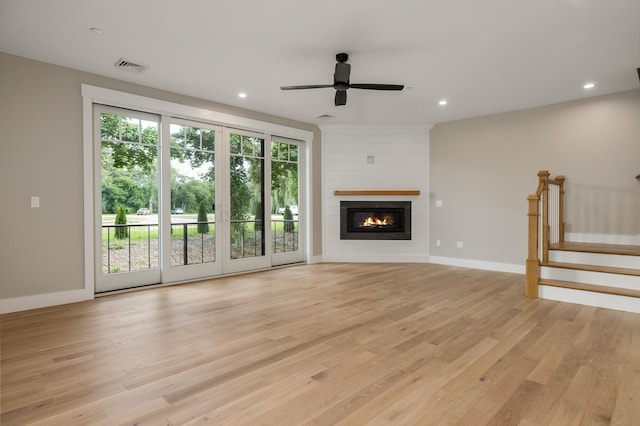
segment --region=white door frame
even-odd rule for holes
[[[105,273],[102,269],[103,256],[102,237],[102,194],[99,189],[102,185],[102,175],[101,152],[102,148],[101,127],[96,123],[100,122],[99,114],[104,113],[158,122],[158,139],[156,147],[158,154],[163,144],[160,129],[162,128],[161,117],[156,114],[122,109],[110,106],[97,105],[94,111],[94,149],[96,153],[94,157],[94,180],[95,184],[94,195],[94,216],[96,225],[93,231],[95,235],[94,258],[96,266],[94,275],[95,279],[96,291],[104,292],[117,290],[125,288],[138,287],[157,283],[162,279],[161,266],[162,259],[161,255],[162,251],[158,249],[157,268],[141,269],[119,273]],[[162,200],[160,181],[161,171],[158,166],[156,179],[158,191],[158,200]],[[164,218],[162,211],[158,209],[158,228],[160,231]]]
[[[85,294],[92,294],[95,290],[95,273],[97,265],[95,256],[96,232],[94,193],[95,153],[94,149],[93,106],[99,104],[136,110],[164,116],[177,117],[214,124],[218,124],[263,133],[269,142],[271,134],[304,141],[306,165],[305,170],[306,194],[312,193],[308,189],[312,184],[311,174],[313,133],[309,131],[257,120],[227,114],[208,109],[171,102],[89,85],[81,84],[81,90],[83,101],[83,152],[84,174],[84,224]],[[305,231],[306,238],[305,261],[310,262],[313,243],[311,226],[306,226]],[[305,206],[307,223],[311,224],[313,206],[312,199],[308,197],[300,202]],[[266,198],[271,199],[268,192]]]

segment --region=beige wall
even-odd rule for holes
[[[640,171],[640,90],[628,92],[542,107],[438,124],[431,130],[431,201],[431,255],[512,264],[523,264],[526,257],[526,196],[536,190],[538,170],[547,169],[554,175],[566,175],[567,231],[573,235],[638,237],[640,233],[640,183],[634,178]],[[443,207],[435,208],[435,200],[443,200]],[[462,249],[456,248],[456,240],[465,242]],[[435,239],[441,239],[441,247],[435,245]]]
[[[537,170],[544,169],[567,176],[568,232],[581,234],[640,235],[640,183],[633,178],[640,172],[640,90],[574,102],[439,124],[430,132],[430,255],[435,256],[522,265],[526,256],[526,196],[535,190]],[[83,230],[82,109],[80,85],[84,83],[306,130],[314,132],[313,197],[314,211],[312,256],[322,256],[320,130],[315,126],[231,107],[0,53],[0,218],[3,228],[0,244],[0,299],[79,289],[84,287]],[[41,196],[41,209],[29,207],[30,195]],[[435,208],[435,200],[443,200],[443,207]],[[456,249],[456,241],[464,241],[464,248]],[[435,239],[441,239],[442,245],[436,248]]]
[[[320,131],[316,126],[240,109],[124,82],[0,53],[0,207],[0,220],[3,229],[0,241],[0,298],[11,298],[84,288],[83,215],[82,102],[80,86],[84,83],[220,112],[314,132],[312,176],[314,183],[312,190],[313,204],[317,212],[312,225],[313,241],[312,256],[320,256],[322,251],[320,206],[321,202]],[[30,198],[33,194],[41,197],[41,209],[30,209]]]

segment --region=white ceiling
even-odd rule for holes
[[[0,51],[162,89],[311,123],[338,124],[425,124],[549,104],[639,88],[637,69],[640,65],[640,0],[325,0],[321,1],[299,0],[0,0]],[[348,52],[352,66],[351,83],[402,83],[409,87],[401,92],[349,90],[347,106],[333,106],[334,90],[280,91],[282,85],[331,84],[337,52]],[[114,68],[114,64],[120,57],[150,66],[140,74]],[[589,91],[582,87],[588,81],[597,85]],[[333,119],[315,119],[320,114],[332,114]],[[102,35],[89,32],[90,27],[101,28]],[[448,99],[448,106],[438,106],[440,99]],[[244,100],[237,96],[242,90],[249,95]]]

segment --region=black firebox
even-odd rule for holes
[[[345,240],[349,239],[364,240],[411,240],[411,201],[340,201],[340,239]]]

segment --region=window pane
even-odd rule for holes
[[[145,120],[140,120],[140,126],[141,132],[140,141],[143,143],[154,145],[157,143],[157,123]]]
[[[264,141],[262,139],[256,138],[251,138],[252,143],[253,141],[254,149],[254,156],[258,157],[262,157],[264,156],[263,149],[264,145]]]
[[[215,131],[211,130],[203,129],[201,129],[202,137],[202,149],[205,150],[212,151],[213,153],[215,146]]]
[[[240,136],[236,134],[231,134],[230,137],[230,152],[233,154],[241,154],[241,145]]]
[[[136,142],[140,142],[140,120],[132,118],[120,117],[120,136],[121,141]]]
[[[254,154],[254,146],[252,141],[251,138],[246,137],[242,137],[242,151],[243,155],[248,156],[253,156]]]

